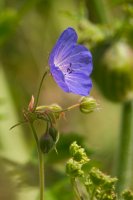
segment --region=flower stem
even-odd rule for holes
[[[78,103],[76,104],[71,106],[66,109],[67,111],[71,111],[69,110],[79,107],[81,105]]]
[[[39,168],[40,182],[40,200],[44,200],[44,156],[40,151],[39,158]]]
[[[92,194],[90,200],[94,200],[95,195],[96,191],[96,187],[95,186],[92,192]]]
[[[45,78],[49,70],[46,70],[44,73],[40,83],[37,95],[36,100],[35,106],[34,107],[34,111],[36,109],[38,102],[39,98],[42,85]]]
[[[130,186],[132,178],[132,166],[133,148],[133,102],[129,101],[129,102],[124,103],[123,107],[122,120],[122,126],[120,138],[120,142],[118,156],[117,175],[118,179],[118,183],[117,188],[119,194],[125,188]]]
[[[34,138],[35,139],[38,153],[39,165],[39,171],[40,185],[40,200],[44,200],[44,160],[43,153],[41,151],[40,147],[39,142],[36,131],[32,122],[30,124],[33,134]]]
[[[69,108],[62,109],[62,111],[54,111],[57,112],[61,112],[70,111],[72,109],[79,107],[80,104],[78,103],[76,104],[75,104],[71,106],[67,107]],[[44,105],[42,106],[38,106],[36,107],[36,111],[42,110],[45,109],[49,109],[50,107],[51,106]]]
[[[76,200],[82,200],[82,198],[78,189],[77,184],[75,180],[75,178],[71,178],[71,182],[74,192],[76,196]]]

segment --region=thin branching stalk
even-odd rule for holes
[[[48,70],[46,70],[43,75],[43,76],[39,85],[39,87],[37,95],[35,104],[34,109],[36,109],[38,102],[39,98],[42,85],[45,78],[48,72]]]

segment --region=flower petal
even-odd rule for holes
[[[87,96],[89,94],[92,87],[92,82],[90,78],[85,74],[77,73],[71,73],[70,75],[65,77],[65,81],[70,91],[70,92],[84,96]]]
[[[89,76],[91,74],[93,66],[92,61],[92,56],[90,52],[87,48],[82,45],[80,45],[76,44],[77,40],[77,35],[74,29],[72,28],[67,28],[61,35],[51,53],[49,59],[50,70],[53,77],[59,86],[66,92],[70,92],[81,95],[86,96],[89,94],[92,86],[92,82]]]
[[[58,65],[57,64],[63,60],[63,56],[65,56],[70,52],[71,48],[75,43],[76,45],[77,39],[77,35],[74,29],[72,28],[67,28],[61,35],[57,42],[56,42],[55,46],[52,51],[49,58],[49,62],[50,66],[52,64]]]
[[[51,72],[54,79],[59,86],[66,92],[70,92],[68,87],[66,83],[65,82],[63,73],[60,71],[60,69],[54,66],[52,68],[52,72]]]
[[[75,46],[72,50],[70,54],[71,55],[68,55],[65,59],[60,62],[58,66],[63,70],[63,68],[65,72],[68,68],[72,67],[70,68],[74,71],[79,71],[84,73],[84,72],[89,75],[91,74],[93,66],[92,61],[92,56],[91,54],[84,46],[80,45],[75,45]]]

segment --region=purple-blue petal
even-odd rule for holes
[[[80,45],[76,44],[77,40],[77,35],[74,29],[72,28],[67,28],[61,35],[51,53],[49,59],[50,70],[53,77],[59,86],[66,92],[70,92],[84,96],[86,96],[89,94],[92,87],[92,82],[89,76],[91,74],[93,66],[92,61],[92,56],[90,52],[87,48],[82,45]]]
[[[53,64],[53,60],[54,58],[54,62],[58,63],[62,61],[64,59],[63,56],[66,56],[67,53],[69,53],[73,45],[75,45],[77,41],[77,35],[74,29],[70,27],[66,29],[61,35],[55,45],[55,46],[52,51],[49,58],[49,64]]]
[[[92,87],[92,82],[88,75],[79,73],[73,73],[72,75],[72,73],[67,77],[66,76],[65,81],[68,86],[68,87],[70,91],[70,92],[84,96],[90,95],[89,94]]]
[[[68,56],[58,64],[59,67],[63,67],[64,65],[64,69],[70,66],[71,64],[71,68],[75,71],[80,71],[84,72],[84,71],[89,75],[91,74],[93,66],[92,61],[92,56],[91,54],[84,46],[80,45],[76,45],[72,50],[70,55]]]
[[[52,72],[51,73],[54,79],[59,86],[66,92],[70,92],[70,91],[66,83],[65,82],[63,72],[62,74],[61,70],[58,70],[60,69],[54,66],[52,68]]]

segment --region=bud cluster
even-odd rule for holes
[[[34,123],[34,121],[38,120],[42,120],[46,122],[47,124],[47,129],[44,134],[40,137],[39,142],[40,148],[43,153],[47,153],[54,149],[56,150],[56,145],[58,141],[59,137],[59,132],[55,129],[55,125],[57,121],[60,117],[64,115],[64,112],[68,111],[73,108],[78,107],[79,107],[81,112],[85,113],[89,113],[95,110],[97,106],[96,100],[91,97],[83,97],[78,104],[71,106],[66,109],[62,109],[58,104],[54,104],[47,106],[46,105],[42,106],[36,106],[34,98],[34,96],[32,96],[28,106],[28,109],[24,111],[25,122]],[[71,154],[73,158],[73,163],[71,159],[70,162],[70,166],[68,166],[68,170],[69,172],[71,168],[73,170],[77,170],[77,176],[83,174],[82,170],[81,169],[83,165],[89,161],[89,160],[84,151],[84,149],[79,146],[78,146],[76,142],[71,145],[70,150],[70,154]],[[74,177],[76,173],[74,171]],[[73,166],[75,165],[76,167]]]
[[[98,169],[94,167],[90,170],[90,171],[86,179],[85,184],[87,191],[90,191],[90,195],[92,193],[94,188],[95,188],[95,195],[97,200],[100,200],[102,197],[102,199],[113,200],[117,199],[117,196],[115,192],[115,184],[117,180],[116,178],[111,178],[111,177],[106,175],[103,173]]]
[[[71,157],[68,161],[66,165],[66,171],[67,175],[72,179],[70,180],[76,180],[81,187],[82,188],[86,187],[86,190],[83,189],[84,195],[80,190],[81,194],[78,195],[81,196],[81,197],[85,195],[87,198],[88,199],[99,200],[118,200],[119,198],[117,193],[116,192],[116,187],[115,187],[117,180],[117,178],[113,178],[100,171],[99,169],[90,165],[90,166],[86,165],[86,169],[82,166],[87,163],[88,163],[89,160],[84,149],[75,142],[73,142],[70,146],[70,153]],[[121,198],[123,200],[133,200],[133,192],[129,191],[131,190],[126,190],[122,193]],[[87,170],[87,167],[90,167],[89,168],[88,172]]]
[[[70,154],[73,158],[74,160],[82,164],[82,165],[87,163],[89,160],[85,152],[84,148],[80,147],[76,142],[76,141],[72,143],[70,147]]]
[[[66,171],[67,175],[68,175],[73,178],[80,177],[81,177],[85,174],[84,173],[82,169],[82,164],[79,163],[72,158],[70,159],[69,160],[66,165]]]
[[[87,163],[89,160],[83,148],[80,146],[75,142],[73,142],[70,147],[70,154],[72,158],[70,158],[66,165],[66,172],[69,176],[74,178],[84,176],[84,171],[82,169],[83,165]]]

